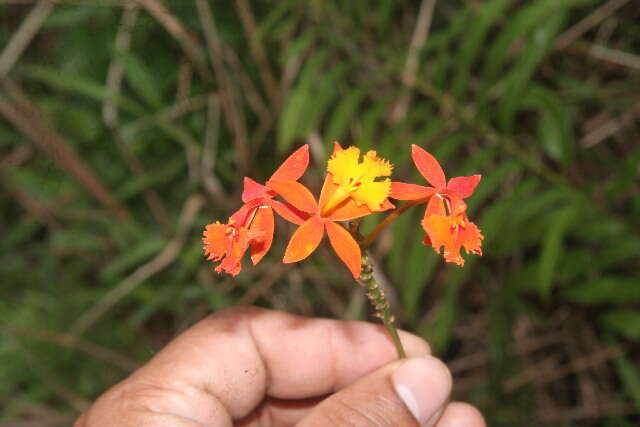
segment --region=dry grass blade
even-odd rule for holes
[[[200,49],[200,43],[194,35],[187,31],[181,21],[167,9],[165,5],[159,0],[134,0],[150,13],[165,29],[173,37],[180,43],[186,55],[193,64],[200,75],[205,78],[209,77],[209,73],[199,53]]]
[[[200,170],[200,175],[205,188],[212,199],[220,203],[224,203],[227,199],[224,189],[214,173],[216,160],[220,126],[220,101],[218,95],[210,95],[207,116],[207,126]]]
[[[293,266],[293,264],[277,264],[268,270],[266,274],[245,293],[238,301],[238,305],[250,305],[254,303],[268,292],[270,288],[276,284]]]
[[[249,0],[237,0],[235,5],[239,15],[245,32],[247,36],[252,53],[255,58],[260,69],[260,76],[271,99],[272,105],[278,108],[280,105],[280,98],[279,87],[265,51],[257,35],[257,25],[251,7]]]
[[[83,340],[71,335],[43,329],[34,329],[10,326],[7,330],[14,335],[50,342],[62,347],[73,349],[86,353],[96,359],[120,368],[126,371],[133,371],[141,365],[137,362],[108,348]]]
[[[51,210],[44,204],[35,199],[28,193],[24,191],[2,170],[0,170],[0,183],[24,209],[30,216],[47,227],[53,229],[59,229],[61,225]]]
[[[111,61],[107,75],[106,84],[111,96],[104,101],[102,112],[103,120],[112,133],[115,142],[130,171],[135,175],[140,176],[145,172],[141,161],[124,141],[119,129],[117,128],[119,120],[119,110],[113,101],[120,93],[124,75],[124,67],[115,55]],[[123,11],[120,26],[116,35],[115,46],[117,52],[125,52],[129,49],[131,41],[131,32],[136,24],[139,10],[138,5],[133,2],[127,2]],[[158,194],[152,189],[145,189],[143,195],[151,213],[165,235],[170,234],[170,223],[167,211]]]
[[[521,373],[506,381],[503,385],[504,391],[511,392],[529,383],[534,382],[538,385],[546,384],[560,379],[570,374],[591,368],[614,358],[622,353],[620,348],[605,348],[596,352],[574,360],[565,365],[558,365],[557,360],[557,356],[551,356],[538,363],[531,365]]]
[[[0,56],[0,80],[4,79],[14,65],[22,54],[30,42],[35,36],[44,22],[50,14],[53,8],[55,2],[52,0],[40,0],[29,13],[18,30],[14,34]]]
[[[151,115],[142,117],[122,125],[120,131],[125,138],[129,138],[146,129],[151,126],[175,120],[186,114],[199,110],[207,106],[209,94],[203,94],[194,96],[190,98],[180,100],[174,104]],[[210,93],[215,95],[215,92]]]
[[[617,10],[629,2],[629,0],[609,0],[586,17],[573,26],[559,37],[556,41],[555,48],[559,50],[566,48],[585,33],[613,14]]]
[[[75,323],[70,329],[70,334],[77,336],[81,335],[87,330],[101,317],[123,298],[146,280],[172,263],[179,254],[186,240],[186,236],[198,213],[204,204],[204,198],[197,193],[189,197],[183,207],[179,220],[177,230],[173,238],[158,255],[148,262],[139,267],[100,299],[96,304],[79,317]]]
[[[176,101],[180,102],[186,100],[189,96],[191,92],[191,88],[193,77],[193,66],[187,60],[183,60],[180,65],[178,73],[176,95]]]
[[[17,85],[5,81],[2,86],[15,94],[21,101],[19,106],[0,94],[0,115],[2,115],[40,148],[48,154],[55,163],[72,176],[95,198],[107,208],[118,218],[123,220],[129,217],[128,211],[113,196],[85,162],[80,158],[76,154],[67,143],[62,136],[45,124],[44,119],[38,108],[22,95]]]
[[[633,69],[634,70],[640,70],[640,56],[599,45],[593,45],[588,51],[591,56],[597,59],[609,62],[609,63]]]
[[[251,159],[248,138],[244,116],[240,103],[240,99],[235,86],[223,61],[224,56],[224,50],[217,31],[212,11],[206,0],[196,0],[196,5],[198,9],[200,19],[204,30],[206,43],[220,89],[222,90],[223,107],[228,125],[233,130],[236,156],[238,166],[242,174],[246,174],[250,167]]]
[[[19,146],[6,156],[0,160],[0,182],[22,207],[35,219],[51,229],[55,229],[61,226],[50,207],[43,203],[35,199],[28,193],[22,190],[12,179],[7,172],[12,168],[16,168],[20,167],[24,164],[33,156],[34,151],[31,145],[24,144]]]
[[[401,121],[406,116],[411,100],[412,89],[414,88],[418,69],[418,63],[419,53],[426,43],[436,2],[436,0],[423,0],[421,4],[413,34],[409,47],[405,64],[401,79],[404,86],[402,92],[391,113],[391,120],[393,123]]]
[[[580,145],[585,148],[590,148],[598,144],[617,133],[625,127],[634,122],[640,115],[640,102],[623,114],[622,116],[608,120],[585,135],[580,141]]]
[[[108,127],[113,127],[118,121],[118,110],[113,100],[121,89],[124,73],[124,68],[121,62],[114,57],[111,62],[107,74],[106,85],[110,92],[110,97],[106,99],[103,105],[102,112],[103,120]],[[138,7],[136,3],[130,2],[126,2],[122,16],[120,26],[116,35],[115,44],[115,48],[117,52],[125,52],[129,49],[131,42],[131,33],[137,20],[138,12]]]

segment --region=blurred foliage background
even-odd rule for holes
[[[264,181],[287,154],[303,143],[311,144],[313,161],[304,182],[317,189],[332,140],[377,151],[395,164],[395,178],[420,180],[410,161],[410,144],[418,144],[437,155],[449,176],[481,172],[483,180],[471,201],[469,215],[484,231],[484,257],[468,256],[464,269],[445,264],[422,243],[417,211],[400,219],[372,250],[401,326],[427,337],[455,375],[455,397],[479,405],[491,425],[632,426],[640,422],[640,102],[640,5],[637,0],[476,0],[472,1],[316,0],[188,0],[2,0],[0,16],[0,424],[14,426],[65,426],[97,396],[155,353],[176,334],[210,312],[234,304],[256,304],[308,315],[367,320],[370,308],[346,270],[326,247],[305,263],[285,266],[279,262],[292,227],[280,221],[273,249],[257,268],[246,267],[236,279],[217,275],[203,258],[200,237],[205,224],[226,217],[238,207],[243,175]]]

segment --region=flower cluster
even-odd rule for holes
[[[467,218],[465,199],[471,195],[481,179],[480,175],[453,178],[447,181],[440,165],[434,157],[418,146],[412,145],[412,158],[418,170],[431,186],[427,186],[391,181],[392,165],[371,150],[362,155],[357,147],[342,148],[336,141],[333,153],[328,162],[325,180],[317,200],[309,189],[298,181],[307,169],[309,161],[309,146],[305,145],[289,156],[263,186],[249,178],[244,178],[243,206],[231,215],[227,223],[216,222],[206,226],[203,236],[204,252],[208,259],[219,263],[214,270],[236,275],[240,272],[242,258],[248,249],[253,265],[257,264],[271,247],[275,224],[274,212],[286,220],[299,226],[293,234],[285,251],[283,262],[290,263],[306,259],[320,245],[326,231],[331,246],[356,279],[360,276],[362,245],[342,223],[376,213],[395,209],[389,198],[409,201],[413,204],[427,204],[421,224],[425,231],[424,244],[432,246],[437,253],[442,253],[446,261],[461,265],[465,263],[460,253],[461,247],[471,253],[481,255],[481,241],[483,237],[478,227]]]

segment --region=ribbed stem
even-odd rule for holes
[[[406,358],[406,354],[401,342],[396,328],[394,324],[394,317],[391,312],[390,304],[385,295],[381,287],[375,279],[373,272],[373,265],[369,256],[364,250],[361,257],[362,269],[358,282],[367,289],[367,296],[375,310],[375,316],[381,319],[391,338],[395,346],[400,359]]]

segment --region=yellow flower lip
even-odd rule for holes
[[[349,197],[353,199],[359,207],[364,204],[372,211],[379,211],[390,193],[391,187],[391,182],[389,178],[382,180],[375,180],[381,177],[387,177],[391,175],[393,167],[390,162],[377,156],[376,151],[371,150],[366,153],[360,162],[360,150],[353,146],[343,150],[336,150],[328,162],[327,172],[331,174],[333,183],[338,185],[330,200],[322,207],[322,214],[325,215]]]

